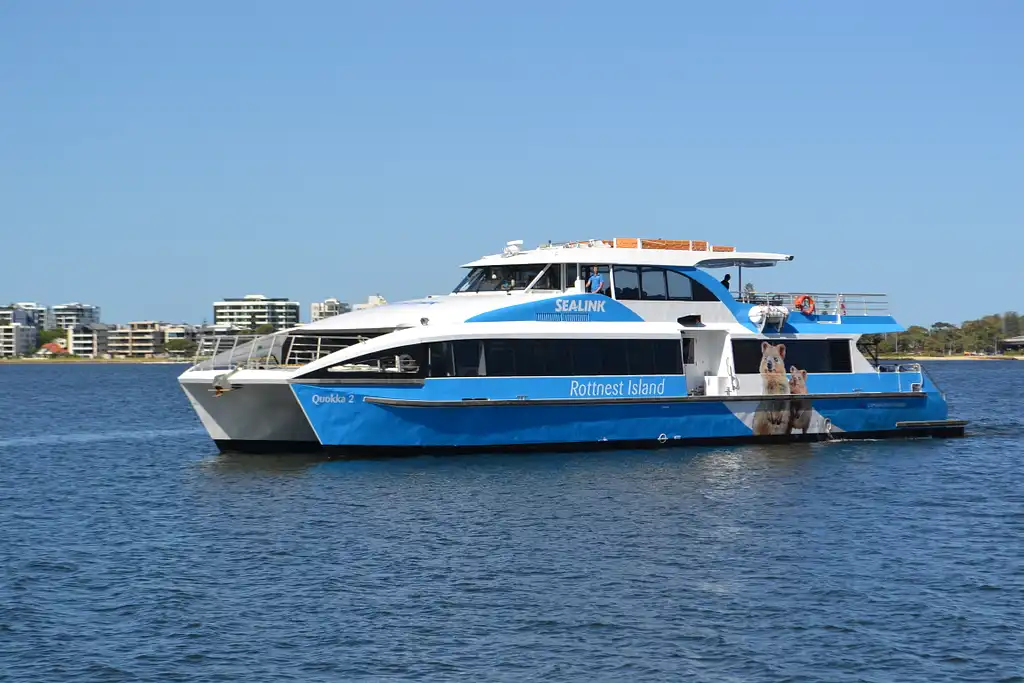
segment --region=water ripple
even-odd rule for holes
[[[4,367],[0,436],[0,680],[20,681],[632,680],[785,681],[1024,681],[1024,481],[1017,398],[1024,390],[1024,368],[950,362],[934,369],[959,415],[974,421],[970,438],[951,441],[856,442],[635,453],[419,458],[346,462],[307,456],[217,456],[173,379],[179,368],[154,366]]]

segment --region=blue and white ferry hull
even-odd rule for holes
[[[779,442],[833,439],[963,435],[965,422],[948,419],[946,399],[918,365],[886,368],[866,357],[875,336],[903,331],[878,295],[731,292],[728,280],[717,280],[706,269],[770,267],[793,258],[783,254],[745,252],[701,242],[626,238],[542,246],[532,252],[511,241],[504,251],[464,265],[471,270],[452,294],[355,311],[232,348],[184,373],[180,380],[212,437],[223,448],[289,448],[293,443],[365,453],[369,450],[479,451],[688,445],[702,443]]]
[[[827,391],[828,378],[811,378],[809,385],[821,387],[816,393],[770,397],[746,396],[686,396],[684,377],[673,376],[607,378],[543,378],[524,383],[520,378],[452,379],[427,379],[421,387],[339,386],[294,383],[292,389],[320,442],[324,447],[359,451],[368,449],[493,451],[498,450],[657,447],[720,443],[781,442],[835,439],[962,435],[964,424],[947,421],[946,401],[926,377],[917,391],[884,390],[862,393]],[[627,395],[580,399],[571,388],[582,383],[621,387]],[[491,396],[486,399],[467,399],[469,382],[475,383],[476,394]],[[886,374],[871,378],[886,383]]]

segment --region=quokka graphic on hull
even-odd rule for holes
[[[803,434],[809,434],[813,415],[812,400],[796,398],[798,396],[808,394],[807,385],[807,371],[798,369],[793,365],[790,370],[790,377],[789,381],[790,393],[794,398],[790,399],[789,412],[789,433],[794,433],[797,429]]]
[[[825,431],[825,420],[814,411],[811,399],[797,397],[807,395],[807,371],[792,366],[788,378],[785,367],[786,344],[774,345],[763,341],[760,373],[763,383],[762,392],[765,397],[759,403],[753,415],[752,431],[755,436],[769,436],[786,435],[797,432],[801,434],[821,433]]]

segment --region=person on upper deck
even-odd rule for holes
[[[731,284],[730,279],[731,281],[731,274],[726,273],[724,277],[721,281],[721,285],[728,291],[730,291]]]
[[[587,282],[587,289],[592,293],[597,293],[604,294],[607,288],[607,284],[602,276],[598,271],[598,269],[595,265],[591,270],[592,273]]]

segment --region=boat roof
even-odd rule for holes
[[[558,263],[575,263],[623,265],[650,265],[709,268],[740,267],[768,267],[794,259],[792,255],[764,252],[741,252],[730,246],[713,245],[706,241],[639,238],[614,238],[562,243],[548,243],[531,250],[522,248],[522,240],[509,241],[501,253],[486,255],[461,267],[528,265]]]

